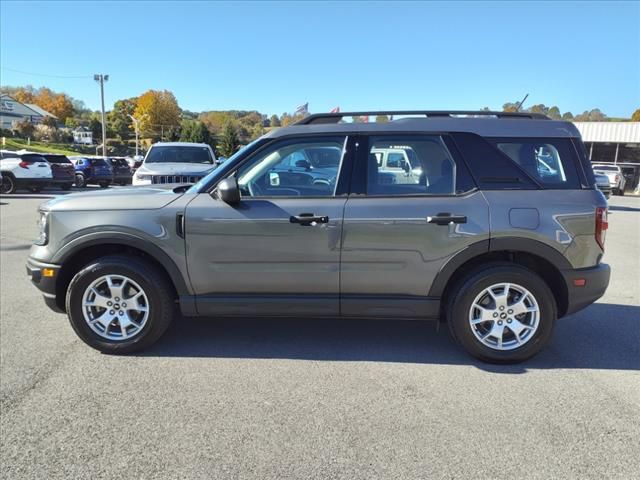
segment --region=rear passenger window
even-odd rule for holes
[[[456,177],[456,165],[441,137],[437,136],[393,136],[383,137],[370,137],[367,167],[367,194],[372,195],[450,195],[455,193]]]
[[[495,146],[517,164],[544,187],[551,188],[568,189],[581,188],[574,159],[575,153],[569,141],[565,139],[492,139]]]

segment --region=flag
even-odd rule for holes
[[[304,104],[297,107],[295,113],[293,114],[297,115],[301,114],[304,115],[308,114],[308,102]]]
[[[337,106],[331,110],[330,113],[340,113],[340,108],[341,107]]]

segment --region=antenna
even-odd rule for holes
[[[516,108],[516,112],[519,112],[523,104],[526,100],[528,98],[529,94],[527,93],[523,99],[518,104]]]

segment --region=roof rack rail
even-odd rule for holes
[[[325,124],[338,123],[343,117],[366,116],[391,115],[398,115],[402,116],[406,115],[423,116],[430,118],[436,117],[469,116],[492,116],[498,118],[523,118],[530,119],[551,120],[546,115],[537,113],[517,112],[479,111],[428,111],[418,110],[412,111],[372,111],[350,112],[326,113],[311,114],[296,123],[296,125]]]

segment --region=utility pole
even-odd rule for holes
[[[94,80],[100,84],[101,98],[101,103],[102,125],[102,140],[103,142],[102,147],[103,153],[103,157],[107,158],[106,141],[106,122],[104,102],[104,82],[108,81],[110,75],[100,74],[94,74]]]
[[[135,130],[136,142],[136,147],[135,153],[136,157],[138,157],[139,151],[139,120],[134,117],[133,115],[129,114],[127,115],[132,119],[134,126]]]

